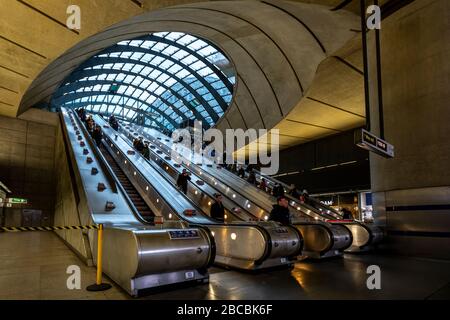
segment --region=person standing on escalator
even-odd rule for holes
[[[285,191],[283,186],[279,183],[276,183],[272,191],[273,192],[273,196],[278,198],[284,196]]]
[[[150,153],[148,143],[145,143],[142,151],[142,155],[145,159],[149,160],[150,156]]]
[[[99,125],[95,125],[95,128],[93,129],[92,136],[98,147],[102,146],[101,145],[102,139],[102,135],[103,137],[102,131]]]
[[[186,168],[185,170],[184,168],[182,172],[178,177],[177,182],[177,186],[181,189],[184,194],[187,194],[188,181],[192,180],[191,179],[191,178],[187,172]]]
[[[277,204],[273,205],[273,208],[269,216],[269,220],[278,222],[282,224],[283,225],[290,225],[291,223],[291,215],[289,211],[289,204],[287,198],[283,196],[281,196],[277,198]]]
[[[118,121],[117,120],[114,115],[111,115],[109,119],[109,123],[112,128],[116,131],[118,131],[119,127]]]
[[[245,171],[242,166],[240,166],[237,172],[237,175],[242,178],[245,178]]]
[[[290,194],[293,198],[298,199],[300,198],[300,194],[297,189],[295,185],[296,184],[291,184],[291,188],[289,192],[289,196]]]
[[[225,210],[222,201],[222,195],[217,193],[213,196],[215,197],[215,202],[212,204],[210,212],[210,216],[214,219],[221,222],[224,222]]]
[[[141,137],[140,136],[136,142],[135,147],[138,152],[142,153],[142,152],[144,148],[143,138]]]
[[[252,170],[249,174],[248,179],[247,177],[247,182],[249,182],[251,184],[256,185],[256,176],[254,172]]]
[[[259,184],[259,188],[263,190],[265,192],[267,192],[267,184],[265,179],[263,178],[261,178],[261,180]]]
[[[353,216],[351,212],[351,211],[346,208],[342,208],[342,210],[341,210],[343,214],[342,218],[346,220],[353,220]]]

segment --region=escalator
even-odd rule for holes
[[[333,225],[319,220],[320,216],[311,210],[309,214],[302,212],[296,213],[304,218],[300,221],[296,221],[295,226],[302,234],[305,240],[304,251],[308,257],[321,258],[339,255],[350,246],[353,240],[350,230],[344,226],[340,225]],[[233,183],[235,177],[230,173],[221,168],[211,164],[201,165],[200,163],[202,159],[194,159],[197,161],[192,161],[193,157],[184,159],[181,164],[186,169],[198,176],[201,175],[203,181],[223,190],[223,195],[236,202],[243,208],[250,211],[262,221],[267,220],[272,207],[271,203],[264,203],[261,205],[255,202],[251,194],[248,194],[249,185],[244,180],[242,185],[237,186]],[[151,129],[151,134],[142,128],[134,125],[129,126],[121,126],[121,130],[131,139],[139,134],[149,141],[153,150],[158,153],[167,157],[171,154],[170,141],[167,137]]]
[[[313,197],[309,197],[303,202],[289,195],[288,196],[291,206],[296,207],[305,207],[315,212],[323,217],[325,221],[333,224],[345,226],[352,233],[352,245],[346,249],[346,252],[358,252],[367,251],[373,249],[375,245],[382,241],[383,237],[383,232],[379,227],[367,224],[357,220],[351,219],[343,219],[342,214],[333,208],[325,205]],[[275,178],[264,175],[264,177],[260,172],[253,170],[255,172],[257,179],[261,179],[263,176],[271,185],[279,184],[286,189],[290,187]]]
[[[216,193],[222,194],[226,190],[214,180],[209,180],[207,176],[195,172],[191,170],[190,174],[191,180],[188,182],[187,195],[207,216],[213,202],[215,201],[214,196]],[[152,166],[164,177],[173,184],[176,184],[177,179],[185,167],[167,155],[158,150],[154,152],[155,146],[150,143],[150,156],[147,161]],[[248,208],[240,206],[234,199],[224,197],[222,203],[225,209],[225,222],[240,221],[259,221],[260,219],[254,215]],[[129,140],[130,145],[137,134],[119,127],[119,131],[125,135]]]
[[[139,213],[143,220],[150,223],[154,223],[155,217],[154,213],[144,200],[128,178],[123,172],[122,170],[114,159],[104,147],[98,147],[100,151],[110,167],[117,178],[120,184],[127,194],[136,209]]]
[[[94,115],[94,121],[102,127],[104,139],[104,147],[132,184],[155,214],[162,216],[167,223],[175,219],[182,220],[192,227],[202,227],[209,230],[214,237],[216,248],[215,263],[225,266],[248,270],[264,269],[277,266],[291,266],[301,253],[303,242],[301,235],[296,229],[288,226],[281,226],[272,222],[263,222],[255,223],[236,220],[228,223],[222,223],[210,218],[204,210],[178,190],[167,174],[163,174],[161,167],[153,165],[138,153],[133,150],[128,139],[115,131],[100,116]],[[163,203],[165,207],[164,211],[158,209]]]
[[[190,226],[180,221],[155,225],[153,218],[157,212],[146,207],[116,167],[117,177],[105,159],[106,153],[102,154],[93,142],[84,125],[71,110],[61,108],[60,116],[73,187],[77,195],[76,209],[65,210],[70,220],[79,221],[83,224],[104,224],[103,241],[103,269],[106,274],[132,296],[138,296],[146,289],[184,282],[209,282],[208,267],[214,262],[215,252],[214,238],[203,228]],[[88,248],[96,263],[97,239],[92,229],[86,232],[74,233],[65,240],[74,248],[80,243],[87,241]],[[120,183],[123,182],[127,190]]]

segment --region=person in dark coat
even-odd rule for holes
[[[210,212],[210,216],[214,219],[223,222],[224,220],[225,210],[222,201],[222,195],[220,194],[215,194],[215,202],[212,204]]]
[[[110,119],[109,117],[109,123],[112,128],[117,131],[118,131],[119,127],[118,121],[117,120],[114,115],[111,115]]]
[[[242,178],[245,178],[245,171],[241,165],[238,170],[237,175]]]
[[[278,197],[276,198],[283,196],[284,196],[284,189],[282,185],[278,183],[274,186],[272,193],[273,191],[273,196]]]
[[[255,185],[256,183],[256,177],[254,172],[252,172],[254,171],[250,172],[249,177],[248,175],[247,182],[248,182]]]
[[[262,177],[259,185],[259,188],[266,192],[267,192],[267,184],[265,179],[263,178]]]
[[[342,208],[342,210],[341,210],[343,214],[342,218],[345,219],[353,219],[353,215],[352,215],[351,211],[346,208]]]
[[[86,114],[85,109],[81,108],[79,110],[78,108],[78,113],[79,117],[82,121],[83,122],[87,121],[86,120]]]
[[[298,199],[299,199],[300,195],[300,194],[297,189],[295,185],[293,184],[291,184],[291,191],[290,189],[289,193],[293,198]]]
[[[139,138],[136,142],[135,146],[136,150],[142,153],[142,152],[144,148],[143,138],[141,137],[139,137]]]
[[[309,204],[310,200],[309,202],[309,194],[307,190],[305,188],[302,192],[302,194],[300,196],[300,200],[302,203]]]
[[[142,151],[142,156],[148,160],[149,160],[150,156],[150,153],[148,143],[145,143]]]
[[[96,125],[93,131],[92,136],[98,147],[100,147],[102,140],[102,131],[100,127],[101,126]]]
[[[189,180],[190,182],[191,178],[187,172],[186,169],[183,169],[182,174],[179,175],[177,181],[177,186],[182,190],[184,194],[187,194],[187,190],[188,182]]]
[[[277,204],[273,205],[273,208],[269,216],[269,220],[278,222],[282,224],[283,225],[290,225],[291,223],[291,219],[289,209],[288,207],[289,205],[287,198],[283,196],[277,198]]]

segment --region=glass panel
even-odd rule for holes
[[[220,71],[228,80],[230,84],[234,84],[236,80],[232,65],[225,55],[206,42],[193,36],[178,32],[160,32],[149,35],[147,41],[142,36],[138,39],[122,41],[110,52],[101,52],[92,58],[91,67],[87,67],[81,70],[99,70],[96,75],[88,76],[81,74],[79,78],[74,79],[71,83],[80,82],[81,87],[75,88],[65,83],[55,92],[55,97],[66,96],[65,106],[71,107],[75,104],[88,106],[93,112],[121,114],[131,120],[136,114],[135,109],[148,110],[153,113],[151,106],[158,108],[172,119],[178,123],[185,117],[194,119],[195,115],[190,109],[195,108],[210,125],[214,124],[212,119],[201,103],[207,103],[213,112],[219,117],[223,115],[222,107],[209,90],[215,90],[228,104],[232,98],[232,93],[218,75]],[[145,122],[149,125],[174,130],[173,126],[165,117],[159,116]],[[109,92],[113,83],[119,84],[118,95],[110,94]],[[107,61],[119,57],[129,62],[124,63],[114,63]],[[211,88],[207,87],[200,81],[199,76],[211,84]],[[73,95],[67,94],[75,91],[84,96],[77,98]],[[147,52],[139,52],[135,51],[138,47],[149,50]],[[163,38],[170,44],[159,42],[157,38]],[[195,55],[188,54],[189,50],[196,51]],[[167,57],[177,60],[177,64],[171,61]],[[207,66],[207,62],[214,64],[212,68]],[[191,90],[196,90],[196,95],[191,94]],[[90,96],[94,92],[104,92]],[[93,81],[90,83],[82,83],[82,81]],[[158,67],[159,71],[150,66]],[[191,74],[188,68],[196,74]],[[96,80],[103,82],[95,84]],[[196,99],[200,95],[203,99]],[[179,47],[184,45],[186,49]]]

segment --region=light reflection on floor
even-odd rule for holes
[[[215,267],[210,269],[210,282],[206,284],[182,286],[155,291],[140,299],[265,299],[269,300],[284,299],[450,299],[450,262],[371,254],[344,255],[346,257],[319,261],[307,260],[296,263],[294,267],[253,273],[247,273]],[[85,266],[62,242],[54,233],[18,233],[16,234],[0,234],[0,299],[132,299],[123,290],[113,283],[113,288],[109,291],[92,293],[85,290],[86,286],[95,282],[95,268]],[[66,271],[67,265],[79,265],[82,272],[82,290],[68,290],[66,284],[67,276]],[[369,290],[366,285],[368,275],[366,271],[369,265],[379,265],[381,272],[382,290]]]

